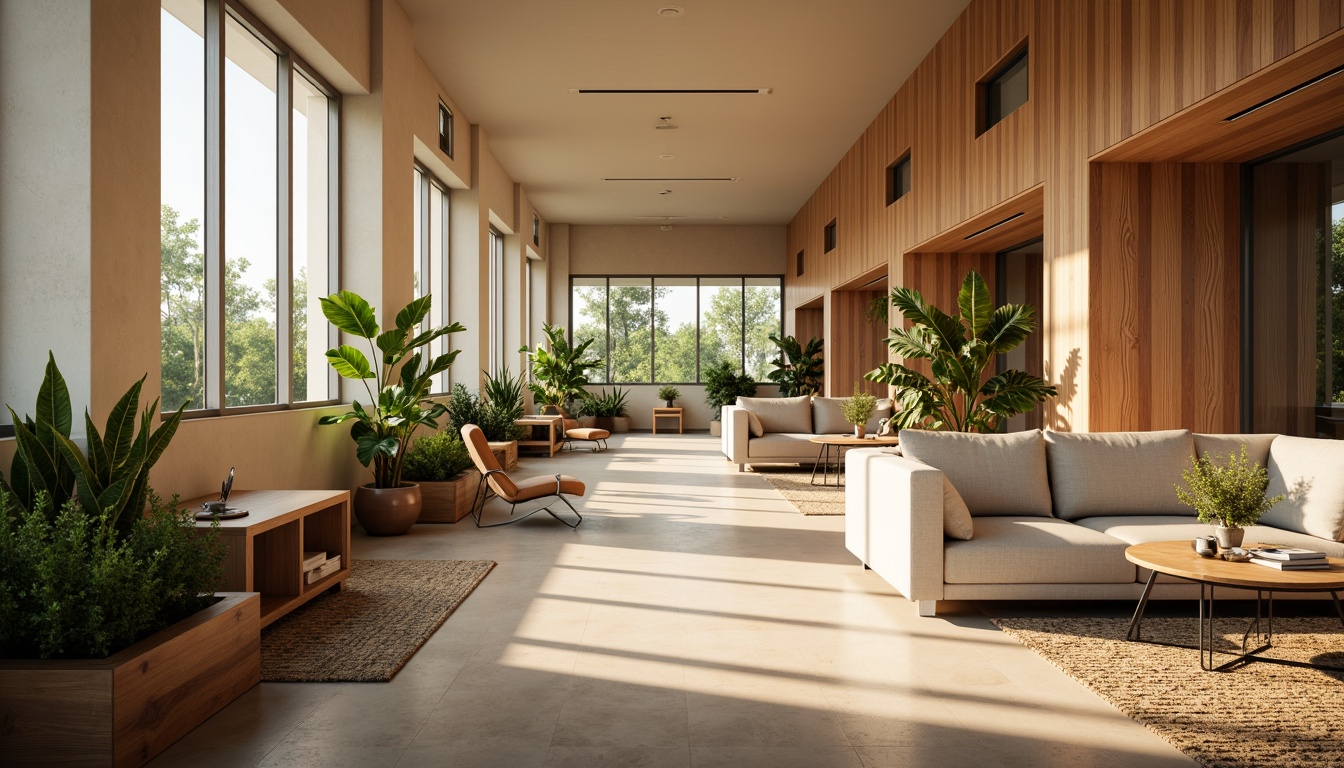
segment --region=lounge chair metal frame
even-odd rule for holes
[[[488,480],[490,476],[497,473],[507,475],[503,469],[493,469],[481,474],[479,480],[471,514],[478,528],[498,527],[518,523],[539,512],[543,511],[571,529],[577,528],[584,518],[563,495],[561,491],[561,475],[555,475],[557,489],[554,493],[528,500],[524,503],[546,499],[556,499],[570,509],[579,520],[572,523],[556,514],[552,509],[554,501],[518,517],[513,516],[520,502],[510,502],[509,520],[486,524],[481,523],[484,507],[490,495]]]

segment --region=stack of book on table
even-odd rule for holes
[[[338,554],[328,557],[325,551],[304,551],[303,570],[306,584],[312,584],[339,570],[340,566],[340,555]]]
[[[1326,570],[1330,567],[1325,553],[1316,551],[1293,547],[1280,546],[1253,548],[1249,550],[1252,555],[1251,562],[1260,565],[1285,571],[1312,570]]]

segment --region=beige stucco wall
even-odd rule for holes
[[[785,226],[675,225],[666,232],[656,225],[572,226],[569,234],[570,274],[632,274],[632,265],[637,265],[636,274],[693,274],[697,275],[728,274],[780,275],[785,271],[786,230]]]

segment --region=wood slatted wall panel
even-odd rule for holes
[[[1094,306],[1091,271],[1101,267],[1092,242],[1089,157],[1326,36],[1339,34],[1344,13],[1339,0],[1128,0],[973,0],[790,223],[788,234],[790,254],[807,249],[807,274],[785,281],[788,309],[828,293],[886,259],[893,285],[912,284],[905,255],[914,246],[1039,183],[1044,183],[1044,302],[1040,309],[1047,377],[1061,388],[1061,397],[1047,408],[1046,423],[1058,429],[1139,428],[1146,423],[1225,424],[1229,407],[1182,399],[1144,408],[1136,402],[1120,405],[1089,385],[1115,362],[1130,376],[1139,370],[1121,344],[1116,361],[1092,346],[1091,329],[1115,308]],[[975,137],[974,84],[1023,37],[1030,44],[1030,102],[981,136]],[[887,207],[884,168],[909,148],[912,158],[912,193]],[[825,257],[821,253],[822,228],[834,217],[840,229],[839,248]],[[1203,282],[1180,283],[1180,305],[1204,302]],[[1207,252],[1206,272],[1219,272],[1225,252]],[[1172,353],[1164,347],[1144,364],[1151,370]],[[1178,180],[1159,174],[1159,183],[1180,185]],[[1203,222],[1201,227],[1219,229],[1221,222]],[[1205,332],[1198,343],[1213,343]],[[1165,189],[1168,197],[1185,189]]]
[[[1105,406],[1093,409],[1092,430],[1187,428],[1207,432],[1237,432],[1239,425],[1238,395],[1239,177],[1237,165],[1167,164],[1094,164],[1091,173],[1093,248],[1090,343],[1093,354],[1109,362],[1092,372],[1092,395]]]
[[[884,295],[881,291],[857,291],[837,291],[832,294],[831,332],[828,336],[826,390],[827,396],[842,397],[851,395],[857,383],[863,390],[882,397],[887,396],[887,387],[863,379],[863,374],[874,369],[881,363],[887,361],[887,351],[883,340],[888,333],[882,324],[867,318],[868,303],[874,298]]]
[[[1258,313],[1253,346],[1254,368],[1256,375],[1253,422],[1254,429],[1301,436],[1315,436],[1316,370],[1318,259],[1320,235],[1329,228],[1330,174],[1329,165],[1272,163],[1259,166],[1255,172],[1254,218],[1256,259],[1253,286],[1255,307],[1273,309]]]

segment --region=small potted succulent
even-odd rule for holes
[[[856,383],[854,394],[840,402],[842,414],[846,421],[854,427],[854,437],[862,439],[865,435],[867,423],[876,409],[877,403],[876,397],[870,393],[862,392]]]
[[[1248,460],[1245,444],[1239,454],[1229,453],[1221,462],[1218,456],[1210,454],[1191,459],[1191,469],[1183,470],[1182,475],[1188,487],[1175,486],[1179,502],[1195,509],[1201,522],[1214,524],[1219,546],[1225,548],[1242,546],[1244,527],[1256,524],[1262,515],[1283,499],[1282,495],[1266,497],[1265,492],[1268,485],[1268,476],[1265,467]]]
[[[674,407],[674,402],[682,395],[677,388],[670,386],[663,386],[658,389],[657,397],[665,402],[665,406],[669,408]]]

